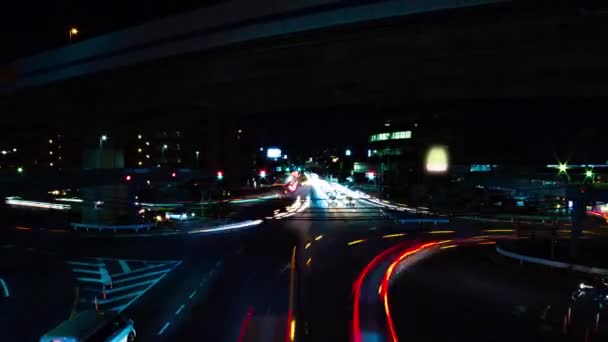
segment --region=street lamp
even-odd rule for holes
[[[75,27],[73,27],[69,29],[69,39],[71,43],[72,41],[73,37],[78,35],[79,34],[79,30]]]
[[[345,156],[351,156],[351,150],[349,149],[348,148],[345,152]]]
[[[591,179],[591,183],[594,183],[594,173],[592,169],[587,169],[585,173],[586,178]]]
[[[164,144],[161,149],[161,158],[164,162],[165,158],[165,150],[169,149],[167,144]]]
[[[107,135],[103,134],[105,135],[101,135],[99,139],[100,149],[103,147],[103,142],[107,141],[108,138]]]

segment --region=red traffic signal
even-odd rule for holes
[[[126,181],[131,181],[131,177],[132,178],[130,175],[126,175],[125,178]]]

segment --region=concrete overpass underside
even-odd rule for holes
[[[365,106],[390,109],[457,100],[528,98],[546,97],[573,98],[604,97],[608,94],[608,46],[605,42],[605,34],[608,30],[607,12],[581,10],[574,8],[527,8],[502,4],[474,8],[445,11],[287,35],[201,51],[88,75],[34,88],[21,89],[7,99],[8,110],[21,120],[88,122],[113,118],[122,121],[180,113],[200,113],[200,118],[226,114],[237,115],[289,111],[309,111],[346,106]]]

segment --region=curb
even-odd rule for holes
[[[590,274],[608,275],[608,269],[595,267],[591,267],[582,265],[567,263],[558,261],[535,257],[528,256],[508,251],[496,246],[496,252],[501,255],[507,257],[518,260],[522,263],[525,262],[543,265],[556,268],[568,269]]]

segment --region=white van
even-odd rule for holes
[[[64,322],[41,337],[39,342],[131,342],[135,340],[136,334],[133,321],[125,317],[114,311],[98,311],[91,310],[81,312],[71,319]]]

